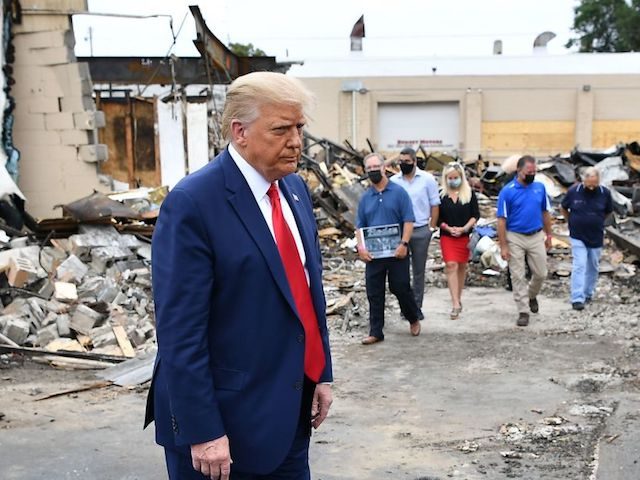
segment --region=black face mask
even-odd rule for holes
[[[406,175],[407,175],[413,172],[414,166],[414,164],[412,163],[400,163],[400,168],[403,174]]]
[[[426,166],[426,160],[424,159],[418,158],[416,164],[417,162],[417,167],[421,169],[421,170],[425,170]]]
[[[382,179],[382,172],[379,170],[368,171],[368,177],[371,182],[375,184],[381,183]]]
[[[535,176],[535,174],[528,174],[524,176],[524,183],[528,185],[534,182]]]

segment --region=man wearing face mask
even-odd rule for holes
[[[363,195],[359,203],[356,222],[359,258],[366,263],[366,290],[369,303],[370,329],[369,335],[361,341],[365,346],[384,341],[383,326],[384,328],[385,285],[388,276],[389,290],[397,297],[403,317],[410,322],[410,333],[414,336],[419,336],[421,328],[419,320],[423,315],[414,298],[410,284],[408,249],[413,230],[414,214],[409,196],[401,186],[389,181],[384,172],[384,162],[381,155],[373,153],[365,157],[364,163],[371,186]],[[392,258],[374,258],[366,247],[362,230],[363,228],[398,224],[401,228],[401,239]]]
[[[613,210],[612,200],[610,191],[600,184],[600,173],[595,167],[590,167],[585,171],[583,182],[573,186],[569,189],[561,204],[563,216],[568,220],[572,247],[573,263],[571,275],[571,298],[572,308],[579,311],[584,309],[584,305],[592,300],[598,278],[599,262],[603,244],[605,219]]]
[[[497,209],[498,225],[498,235],[502,258],[508,261],[511,274],[513,294],[519,313],[517,326],[527,326],[529,322],[529,311],[536,314],[539,310],[537,296],[547,275],[546,252],[551,246],[551,229],[550,204],[543,184],[535,181],[536,159],[528,155],[518,159],[516,177],[502,188],[499,194]],[[525,260],[531,271],[531,281],[527,282],[525,274]]]
[[[416,303],[421,308],[423,301],[425,282],[425,270],[432,230],[439,213],[440,197],[437,183],[431,174],[417,168],[416,152],[411,148],[407,147],[401,151],[399,161],[401,172],[391,177],[391,181],[403,187],[409,195],[412,205],[415,218],[413,233],[409,242],[409,248],[412,272],[412,289]]]

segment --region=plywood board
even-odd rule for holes
[[[113,325],[112,329],[117,341],[119,346],[123,353],[125,357],[131,358],[135,357],[135,352],[131,344],[129,339],[123,326],[119,325]]]
[[[160,154],[161,172],[162,176],[161,183],[173,188],[178,181],[186,175],[185,155],[183,137],[182,109],[180,104],[158,102],[158,121]]]
[[[575,123],[571,121],[519,121],[515,122],[482,122],[482,150],[493,156],[505,157],[510,155],[528,153],[536,155],[546,155],[571,151],[575,143]]]
[[[209,163],[208,154],[208,136],[207,113],[207,107],[206,103],[189,103],[187,106],[187,132],[188,154],[188,161],[189,173],[193,173]]]
[[[593,122],[592,133],[592,144],[593,148],[607,148],[620,142],[627,143],[634,141],[640,141],[640,120],[599,120]]]

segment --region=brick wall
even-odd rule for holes
[[[27,209],[33,215],[40,218],[60,216],[60,209],[53,210],[54,205],[67,203],[91,193],[95,190],[109,190],[98,182],[98,162],[105,160],[107,153],[106,146],[96,144],[95,128],[104,126],[104,115],[96,110],[92,96],[92,85],[87,64],[75,62],[74,39],[70,15],[64,12],[86,10],[86,1],[61,0],[36,1],[20,1],[25,10],[21,24],[14,26],[16,57],[14,68],[15,83],[12,93],[16,101],[14,136],[15,146],[21,151],[19,186],[27,198]],[[36,7],[47,11],[56,10],[63,14],[36,14],[28,9]]]

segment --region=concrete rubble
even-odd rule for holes
[[[136,352],[145,352],[154,347],[155,338],[153,302],[151,294],[150,243],[131,234],[121,234],[111,225],[81,224],[76,234],[52,242],[55,246],[41,246],[29,239],[28,245],[0,252],[0,260],[5,286],[1,299],[4,306],[0,316],[0,333],[22,347],[40,348],[52,351],[72,351],[121,356],[130,348]],[[119,337],[115,330],[121,327],[125,335]]]

